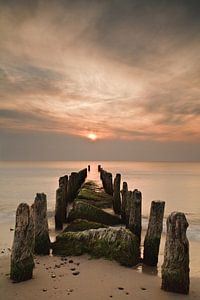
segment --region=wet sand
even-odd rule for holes
[[[32,280],[20,283],[13,283],[9,278],[9,269],[10,259],[9,255],[4,255],[0,257],[0,299],[5,300],[22,300],[26,299],[30,300],[43,299],[57,299],[61,300],[68,299],[96,300],[109,299],[142,299],[152,300],[183,299],[200,299],[200,273],[199,269],[200,263],[200,258],[199,254],[200,246],[198,242],[190,242],[191,270],[191,281],[190,294],[187,296],[165,292],[160,289],[161,282],[160,273],[160,265],[163,259],[163,239],[161,247],[158,272],[154,269],[140,266],[138,269],[134,268],[128,268],[121,266],[117,263],[102,259],[91,259],[87,255],[69,258],[65,261],[58,257],[49,256],[43,257],[36,257],[35,262],[34,276]],[[77,276],[72,273],[77,271],[80,272]]]

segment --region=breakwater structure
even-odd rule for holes
[[[98,170],[102,184],[102,186],[86,178],[91,169],[90,165],[78,172],[73,172],[69,175],[65,175],[59,178],[55,204],[55,229],[57,233],[55,241],[51,244],[49,236],[47,214],[47,198],[45,194],[38,192],[32,206],[22,203],[17,207],[15,232],[11,257],[11,267],[10,278],[15,282],[27,280],[32,278],[34,264],[33,255],[48,255],[51,251],[53,255],[66,256],[88,254],[94,257],[103,257],[107,259],[114,260],[126,267],[132,267],[140,264],[144,264],[153,267],[157,266],[162,232],[165,205],[165,201],[152,201],[150,211],[148,227],[144,238],[143,253],[141,249],[142,215],[142,192],[137,189],[129,190],[127,182],[122,182],[122,177],[120,173],[116,174],[113,180],[113,174],[105,170],[98,164]],[[189,294],[189,243],[186,236],[188,224],[184,213],[178,212],[172,212],[167,219],[167,229],[165,246],[164,261],[162,267],[162,279],[161,288],[167,291],[185,294]]]

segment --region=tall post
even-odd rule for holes
[[[138,237],[140,243],[141,239],[142,219],[141,210],[142,200],[142,196],[141,192],[136,189],[135,189],[132,194],[132,198],[130,202],[130,212],[128,228]]]
[[[123,185],[121,193],[122,198],[121,209],[121,216],[123,223],[127,224],[126,223],[126,207],[127,201],[128,191],[128,187],[127,182],[123,182]]]
[[[63,222],[66,222],[67,217],[66,213],[67,215],[67,194],[68,180],[68,176],[66,175],[59,178],[59,188],[61,189],[62,193],[63,202],[62,206],[63,206],[62,214],[63,214],[62,218]]]
[[[165,202],[161,201],[152,201],[151,206],[149,222],[147,231],[144,242],[144,263],[147,265],[152,266],[156,266],[158,262],[158,258],[159,252],[160,242],[163,226],[163,222],[164,212]]]
[[[46,195],[43,193],[37,193],[35,198],[34,205],[34,215],[35,235],[35,253],[41,255],[48,255],[50,251],[50,241],[48,228],[47,211],[47,202]]]
[[[116,215],[117,214],[121,214],[121,201],[120,188],[121,178],[121,174],[116,174],[116,176],[114,180],[114,184],[113,199],[113,209]]]
[[[16,213],[16,221],[14,239],[12,249],[11,257],[11,261],[10,278],[15,282],[19,282],[31,279],[32,277],[34,265],[33,253],[34,239],[34,228],[33,217],[30,207],[25,203],[21,203],[18,207]]]
[[[132,191],[128,191],[127,194],[126,200],[125,213],[125,222],[127,229],[129,224],[130,211],[131,203],[133,200],[132,201],[133,196],[133,192]]]
[[[101,169],[100,173],[100,177],[102,181],[103,187],[106,193],[107,193],[112,196],[113,196],[113,186],[112,177],[112,173],[106,172],[105,170]]]
[[[63,192],[62,188],[60,186],[56,191],[56,198],[55,215],[55,229],[58,230],[62,230],[63,228],[64,219],[63,212],[66,212],[64,205]]]
[[[76,196],[79,184],[79,182],[77,181],[79,181],[78,177],[79,177],[77,172],[72,172],[70,176],[69,177],[68,185],[67,190],[67,201],[68,203],[72,203],[74,200]]]
[[[188,223],[184,213],[178,212],[172,212],[167,219],[167,231],[165,247],[164,254],[164,262],[162,266],[162,284],[161,288],[164,290],[184,294],[189,294],[189,286],[190,282],[189,275],[189,243],[186,235],[186,231],[188,226]]]

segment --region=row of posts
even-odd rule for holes
[[[47,199],[45,193],[37,193],[32,207],[25,203],[21,203],[18,207],[16,213],[16,221],[14,238],[11,257],[11,266],[10,277],[14,282],[18,282],[33,278],[32,276],[34,265],[34,254],[43,255],[48,255],[50,252],[50,242],[48,226],[47,213]]]
[[[179,212],[172,212],[167,219],[167,229],[164,256],[164,262],[162,266],[162,289],[169,291],[188,294],[189,290],[189,243],[186,234],[186,232],[188,225],[185,215]],[[129,192],[127,182],[123,182],[122,189],[120,191],[121,181],[121,175],[117,173],[114,179],[114,184],[112,178],[112,173],[105,171],[99,164],[98,169],[105,192],[113,196],[113,207],[114,213],[120,215],[123,223],[137,236],[141,243],[142,219],[142,193],[136,189]],[[144,241],[143,261],[146,265],[153,266],[157,266],[161,236],[162,234],[165,203],[164,201],[152,201],[148,226]]]
[[[47,196],[43,193],[37,193],[34,202],[31,206],[25,203],[21,203],[18,207],[16,213],[16,220],[14,238],[11,256],[11,261],[10,278],[15,282],[21,282],[32,278],[34,263],[34,254],[41,255],[49,255],[51,244],[49,234],[47,211]],[[84,169],[78,172],[72,172],[68,179],[67,175],[60,178],[59,181],[59,187],[56,193],[56,200],[55,223],[57,229],[62,229],[63,223],[66,220],[67,206],[74,201],[81,186],[84,182],[87,176],[87,169]]]
[[[65,175],[65,176],[59,178],[59,187],[56,192],[56,197],[55,218],[55,226],[56,230],[60,230],[63,229],[63,223],[66,223],[68,211],[69,206],[72,204],[78,193],[87,176],[87,168],[85,168],[77,172],[72,172],[70,176]],[[89,165],[88,168],[89,170]]]
[[[33,254],[46,255],[50,254],[50,242],[47,215],[47,202],[46,195],[37,193],[32,207],[25,203],[22,203],[18,206],[16,214],[16,222],[14,239],[11,257],[11,268],[10,277],[13,281],[18,282],[32,278],[34,263]],[[186,234],[188,224],[185,215],[179,212],[172,212],[167,219],[167,229],[164,256],[164,261],[162,267],[162,289],[169,291],[188,294],[189,290],[189,243]],[[120,189],[121,175],[117,174],[114,181],[113,192],[113,207],[119,209],[115,202],[120,200],[121,208],[120,213],[122,219],[128,228],[141,240],[141,216],[142,194],[138,190],[128,191],[127,183],[123,182],[123,188],[120,195]],[[157,266],[160,241],[161,237],[165,203],[161,201],[152,201],[148,227],[144,242],[144,256],[143,260],[146,265]],[[74,176],[74,172],[70,175],[67,186],[67,192],[74,197],[77,192],[87,175],[87,169],[83,169]],[[59,188],[66,192],[63,186],[63,181],[66,176],[59,180]],[[73,188],[72,181],[77,189]],[[71,201],[73,202],[74,198],[70,197]],[[101,167],[98,171],[102,172]]]

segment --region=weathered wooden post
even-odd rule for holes
[[[101,165],[98,165],[98,172],[102,171],[101,170]]]
[[[63,193],[63,191],[61,187],[59,187],[56,191],[56,199],[55,216],[55,229],[58,230],[62,230],[63,228],[64,219],[63,212],[66,212],[64,204]]]
[[[90,172],[90,165],[88,165],[88,172]]]
[[[122,201],[121,206],[121,216],[123,223],[127,224],[126,223],[126,207],[128,192],[128,187],[127,182],[123,182],[123,185],[121,193],[122,198],[121,196]]]
[[[77,191],[79,183],[78,182],[78,173],[76,172],[72,172],[70,176],[69,177],[68,185],[67,190],[67,201],[68,203],[72,203],[74,200],[76,196]]]
[[[162,284],[161,288],[167,291],[185,294],[189,294],[189,286],[190,282],[189,275],[189,243],[186,235],[186,231],[188,226],[188,223],[184,213],[178,212],[172,212],[169,216],[167,220],[167,231],[165,247],[164,256],[164,262],[162,266]]]
[[[141,235],[142,223],[141,208],[142,200],[142,196],[141,192],[136,189],[135,189],[132,194],[131,200],[130,203],[130,211],[128,227],[138,238],[140,243],[141,240]]]
[[[160,242],[163,226],[163,222],[164,212],[165,202],[161,201],[152,201],[151,206],[149,222],[147,231],[144,242],[144,263],[147,265],[152,266],[156,266],[158,262],[158,258],[159,252]]]
[[[67,217],[66,213],[67,215],[67,194],[68,180],[68,176],[66,175],[59,178],[59,189],[60,187],[62,191],[63,203],[63,222],[66,222]]]
[[[113,209],[116,215],[117,214],[121,214],[121,201],[120,188],[121,178],[121,174],[116,174],[116,176],[114,180],[114,184],[113,197]]]
[[[133,192],[132,191],[128,191],[127,194],[126,200],[125,213],[125,221],[127,222],[125,222],[127,229],[129,224],[130,210],[130,204],[132,200],[133,195],[132,197]]]
[[[34,205],[34,215],[35,235],[35,253],[37,254],[48,255],[50,251],[50,241],[48,229],[47,210],[47,202],[46,195],[43,193],[37,193],[35,198]]]
[[[105,170],[101,169],[101,171],[100,176],[102,181],[103,187],[106,193],[107,193],[112,196],[113,196],[113,186],[112,177],[112,173],[106,172]]]
[[[33,253],[34,237],[34,229],[33,216],[29,207],[26,203],[21,203],[18,207],[16,213],[16,221],[14,238],[11,256],[11,261],[10,278],[15,282],[19,282],[31,279],[32,277],[34,265]]]

